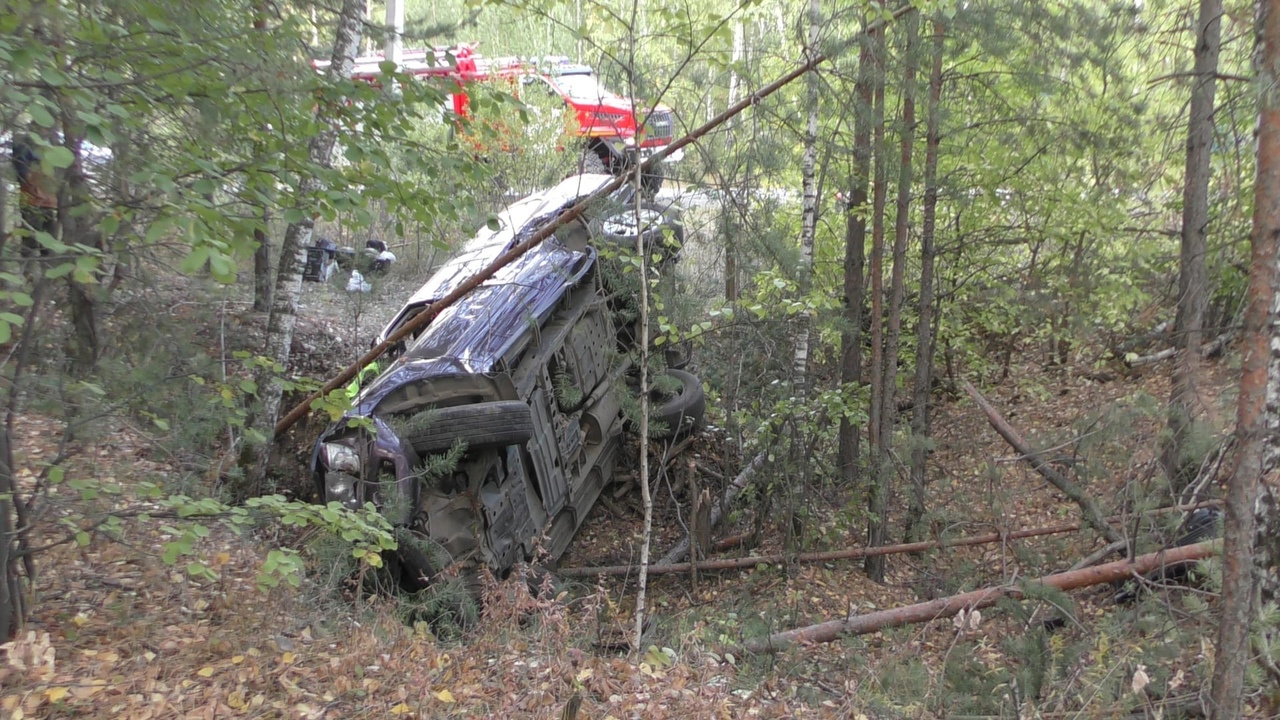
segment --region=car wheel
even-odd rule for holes
[[[662,208],[652,203],[642,203],[638,212],[631,207],[607,217],[602,223],[600,229],[601,240],[612,245],[634,249],[638,235],[643,234],[644,238],[643,246],[650,252],[656,249],[661,256],[661,262],[665,264],[676,259],[684,242],[684,230],[681,224],[668,218]]]
[[[436,624],[441,622],[450,623],[459,630],[466,630],[478,620],[483,586],[478,569],[472,562],[464,563],[453,577],[443,577],[425,548],[429,542],[418,532],[402,525],[396,532],[398,548],[387,559],[387,567],[394,581],[403,592],[423,598],[417,611],[422,613],[422,617],[414,617]]]
[[[413,427],[406,432],[406,438],[416,452],[421,454],[448,450],[460,438],[470,450],[523,444],[533,436],[533,419],[530,407],[522,401],[494,401],[464,405],[426,411],[418,427]]]
[[[581,174],[609,174],[609,171],[603,160],[593,151],[588,150],[583,152],[580,164],[580,170]]]
[[[659,393],[661,403],[650,411],[650,422],[661,423],[665,428],[662,432],[650,435],[656,439],[670,439],[688,432],[701,423],[705,414],[705,394],[697,377],[683,370],[667,369],[666,374],[680,381],[680,388],[674,393]]]

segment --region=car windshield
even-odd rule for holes
[[[593,75],[585,74],[561,75],[555,79],[557,86],[572,99],[577,101],[597,103],[603,100],[615,98],[614,94],[601,86]]]

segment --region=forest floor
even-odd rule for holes
[[[125,520],[128,542],[63,542],[39,554],[34,616],[0,671],[0,715],[21,717],[298,717],[302,718],[463,717],[558,718],[571,697],[581,698],[581,718],[1030,717],[1038,710],[1087,709],[1086,716],[1178,717],[1196,707],[1212,642],[1203,608],[1167,590],[1160,597],[1170,613],[1156,617],[1110,603],[1113,587],[1077,592],[1066,625],[1052,634],[1038,630],[1045,619],[1062,614],[1062,598],[1003,604],[963,623],[942,620],[765,657],[748,657],[734,648],[746,637],[1060,571],[1104,544],[1089,532],[889,557],[886,583],[868,581],[857,561],[770,565],[728,572],[654,578],[650,595],[654,625],[638,658],[615,647],[628,626],[633,590],[621,579],[568,584],[554,597],[533,598],[518,577],[490,585],[482,623],[461,637],[437,637],[429,625],[403,623],[390,600],[328,592],[318,580],[264,591],[257,586],[258,570],[271,547],[306,542],[300,535],[264,530],[238,535],[214,523],[197,556],[217,571],[217,580],[195,579],[160,557],[173,528],[137,517]],[[1112,366],[1107,383],[1088,379],[1093,367],[1052,368],[1030,353],[1015,357],[1008,379],[988,385],[988,397],[1037,448],[1050,448],[1110,513],[1123,513],[1157,486],[1158,407],[1168,393],[1167,365],[1132,372]],[[1046,526],[1078,519],[1078,510],[1017,458],[967,398],[937,398],[928,499],[935,538]],[[352,298],[337,285],[307,288],[296,347],[312,376],[325,377],[362,349],[415,283],[395,273],[371,296]],[[145,431],[123,422],[101,431],[93,446],[77,447],[67,462],[67,476],[151,479],[172,484],[183,473]],[[564,567],[635,562],[640,532],[638,496],[607,492],[560,564]],[[863,543],[860,496],[830,484],[806,499],[806,534],[815,550],[855,547]],[[670,463],[673,478],[694,468],[714,496],[746,462],[712,429]],[[59,449],[60,425],[50,418],[30,413],[17,426],[18,479],[29,486]],[[657,556],[681,536],[674,491],[661,482],[655,490]],[[1206,366],[1205,396],[1229,419],[1234,374],[1231,354]],[[744,532],[753,526],[750,506],[715,533],[717,538]],[[782,552],[781,532],[766,522],[758,554]],[[53,517],[41,541],[67,538]],[[135,509],[147,501],[127,493],[113,501]],[[251,344],[253,320],[231,334]]]

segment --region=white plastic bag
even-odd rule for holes
[[[358,292],[367,293],[372,290],[372,285],[365,280],[359,271],[353,270],[346,287],[347,292]]]

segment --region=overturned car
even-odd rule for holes
[[[634,302],[618,273],[617,251],[642,245],[665,265],[676,259],[684,232],[676,219],[651,204],[636,212],[634,190],[625,185],[488,280],[388,353],[389,366],[358,393],[350,412],[318,437],[311,460],[319,497],[357,508],[370,501],[397,527],[401,542],[391,565],[398,583],[409,591],[424,588],[443,570],[460,571],[467,577],[484,565],[500,577],[542,548],[552,559],[562,554],[616,469],[627,420],[629,353],[636,340]],[[505,252],[611,181],[608,175],[585,174],[513,204],[438,271],[410,299],[383,330],[381,341]],[[650,418],[668,437],[684,432],[701,420],[705,400],[697,377],[670,366]]]

